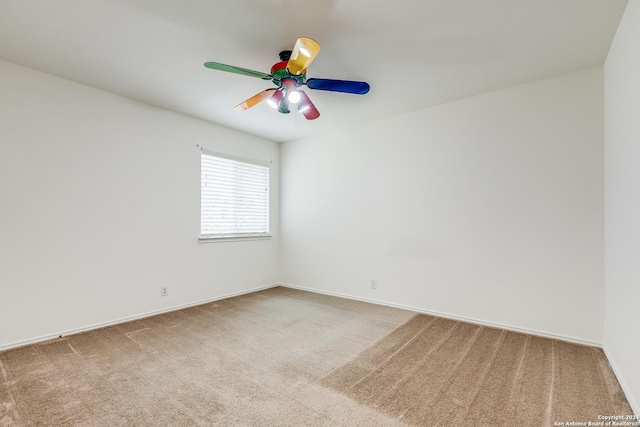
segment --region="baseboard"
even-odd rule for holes
[[[605,343],[602,347],[606,357],[630,405],[635,415],[640,416],[640,406],[632,394],[630,389],[625,381],[623,376],[616,363],[610,351]]]
[[[14,348],[22,347],[28,345],[34,344],[66,336],[102,328],[149,317],[200,305],[229,298],[251,293],[280,286],[278,283],[264,286],[242,291],[184,304],[174,306],[123,318],[101,323],[91,325],[79,328],[68,330],[31,339],[4,345],[0,345],[0,352]]]
[[[479,325],[497,328],[548,338],[584,345],[595,347],[602,348],[602,343],[582,339],[523,328],[461,316],[399,304],[378,300],[366,298],[317,289],[283,283],[279,286],[343,298],[403,309],[415,312]]]
[[[602,344],[586,340],[522,328],[460,316],[399,304],[318,289],[283,283],[273,284],[233,293],[223,295],[212,298],[174,306],[110,321],[38,337],[31,339],[4,345],[0,345],[0,351],[46,341],[64,336],[75,334],[153,316],[200,305],[220,300],[268,289],[279,286],[359,301],[402,309],[424,314],[486,326],[493,327],[554,339],[585,345],[603,348]]]

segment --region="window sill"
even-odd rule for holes
[[[272,238],[272,235],[257,235],[253,236],[233,236],[211,237],[198,237],[198,244],[209,243],[235,242],[244,241],[269,240]]]

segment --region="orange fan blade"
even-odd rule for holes
[[[272,91],[276,89],[266,89],[243,102],[235,107],[234,106],[234,110],[239,111],[243,111],[253,107],[270,96]]]
[[[297,40],[289,60],[287,67],[289,71],[292,75],[303,75],[320,50],[320,44],[311,38],[302,37]]]

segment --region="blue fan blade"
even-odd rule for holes
[[[306,84],[310,89],[357,94],[362,95],[367,93],[370,89],[369,83],[363,82],[353,81],[326,79],[312,78],[307,80]]]

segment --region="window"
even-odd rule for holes
[[[201,240],[269,237],[269,163],[264,161],[242,159],[215,153],[203,152],[201,154],[201,225],[200,236]]]

